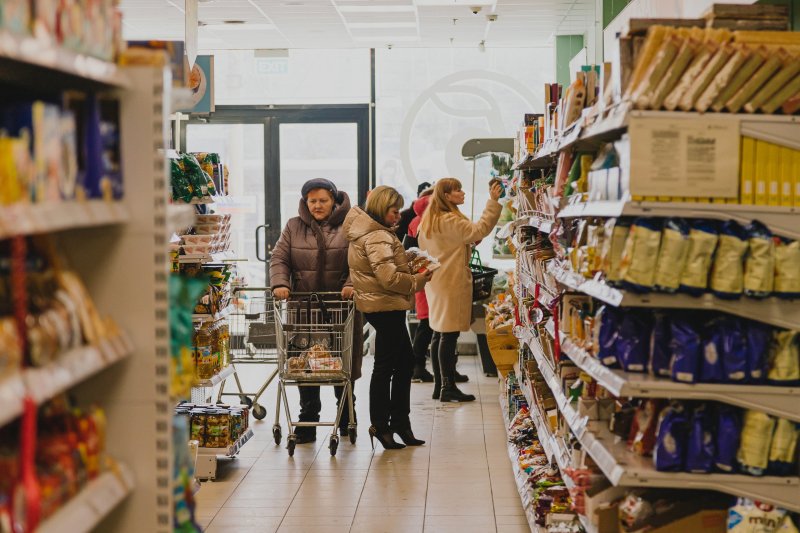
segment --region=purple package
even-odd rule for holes
[[[618,330],[621,320],[621,313],[616,308],[605,307],[603,311],[599,329],[598,340],[598,350],[597,357],[605,366],[612,367],[616,366],[617,362],[616,347],[616,341],[618,337]]]
[[[721,326],[721,334],[723,342],[723,353],[722,362],[724,373],[724,381],[734,383],[741,383],[746,382],[748,366],[748,348],[747,339],[744,333],[745,328],[740,320],[733,318],[727,318]]]
[[[715,464],[716,468],[720,471],[730,473],[735,471],[737,466],[736,457],[739,447],[741,431],[741,419],[739,410],[731,406],[720,404],[716,410],[716,441]]]
[[[655,313],[652,333],[650,339],[650,349],[649,372],[654,375],[664,377],[670,377],[670,341],[671,337],[670,322],[670,318],[666,315],[662,313]]]
[[[747,357],[748,361],[747,365],[748,379],[750,383],[763,383],[766,377],[767,371],[767,359],[770,343],[772,336],[772,329],[765,325],[755,322],[747,322],[745,329],[745,334],[747,342]]]
[[[723,326],[724,318],[719,318],[710,322],[706,328],[708,335],[703,344],[703,356],[699,381],[710,383],[724,381],[724,372],[722,360],[724,355],[724,328]]]
[[[651,332],[651,324],[647,314],[635,311],[631,311],[623,315],[615,345],[617,358],[620,365],[625,371],[634,372],[645,372],[648,364]]]
[[[687,471],[694,473],[707,473],[712,471],[714,465],[715,451],[714,433],[712,421],[710,414],[707,409],[705,404],[702,404],[694,410],[690,423],[687,449],[686,466]]]
[[[687,417],[683,405],[675,401],[661,412],[658,426],[656,443],[653,454],[655,467],[657,471],[677,472],[684,471],[686,462],[687,428]]]
[[[682,319],[674,319],[671,325],[671,333],[670,346],[671,358],[670,367],[673,380],[688,383],[694,383],[699,376],[703,347],[701,336],[690,320]]]

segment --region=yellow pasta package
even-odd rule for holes
[[[742,139],[740,174],[740,204],[751,205],[754,203],[754,176],[756,153],[756,143],[755,139],[744,136]]]

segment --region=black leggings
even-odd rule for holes
[[[397,430],[401,430],[410,427],[410,394],[413,369],[412,346],[406,326],[406,313],[402,311],[384,311],[386,312],[365,313],[366,320],[376,331],[374,367],[370,385],[370,411],[371,423],[380,431],[390,426]]]
[[[300,397],[300,408],[299,421],[308,422],[318,422],[320,418],[321,405],[320,394],[321,387],[315,386],[303,386],[298,388]],[[349,407],[345,404],[340,421],[339,428],[347,428],[349,423]],[[342,398],[344,387],[334,387],[334,393],[337,400],[337,409]],[[354,384],[351,388],[353,392],[353,402],[355,406]],[[304,428],[302,427],[297,429],[315,430],[315,428]]]
[[[438,357],[438,366],[442,381],[448,380],[451,385],[455,383],[455,377],[457,357],[456,351],[457,347],[457,342],[461,332],[434,332],[431,351],[432,357]]]
[[[429,324],[429,319],[425,318],[420,320],[416,330],[413,342],[414,363],[416,367],[426,368],[426,356],[434,333]]]

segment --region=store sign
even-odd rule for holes
[[[280,57],[278,58],[256,58],[256,70],[259,75],[289,75],[289,58]]]
[[[739,180],[740,121],[734,117],[717,118],[710,115],[666,118],[632,115],[629,121],[630,147],[630,191],[633,196],[667,197],[738,198]]]

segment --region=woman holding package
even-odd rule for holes
[[[463,393],[456,386],[456,346],[460,332],[469,330],[472,317],[472,277],[469,265],[472,243],[488,236],[499,220],[502,207],[498,200],[503,190],[499,183],[492,184],[490,196],[479,222],[473,223],[457,208],[465,202],[465,195],[461,184],[456,178],[443,178],[436,183],[432,197],[421,221],[418,238],[420,247],[438,259],[442,265],[437,271],[437,275],[425,288],[429,306],[429,321],[434,333],[431,349],[431,357],[438,357],[442,381],[440,391],[435,390],[433,397],[444,402],[456,402],[475,401],[475,396]]]
[[[350,209],[350,201],[346,192],[337,190],[336,185],[326,179],[311,179],[302,186],[298,215],[288,221],[274,249],[270,262],[270,280],[273,296],[278,299],[288,299],[292,292],[340,292],[343,299],[352,299],[353,288],[349,278],[347,258],[348,243],[342,230],[342,225]],[[321,409],[320,386],[299,387],[300,401],[299,422],[319,422]],[[363,334],[360,316],[357,312],[354,327],[351,377],[354,382],[361,374],[361,362],[363,343]],[[296,429],[297,444],[316,441],[316,426],[301,426]],[[348,436],[349,410],[344,408],[340,423],[340,434]],[[342,400],[343,387],[334,387],[337,403]]]
[[[376,347],[374,368],[370,385],[370,414],[372,426],[368,429],[372,440],[376,437],[385,449],[398,449],[406,446],[395,441],[393,436],[396,432],[407,446],[420,446],[425,442],[415,438],[410,423],[410,394],[413,363],[411,342],[406,327],[406,311],[411,309],[411,297],[431,279],[430,272],[414,274],[410,272],[404,248],[393,230],[399,220],[404,198],[394,189],[387,186],[379,186],[368,195],[364,210],[357,207],[352,209],[345,219],[344,230],[350,243],[348,258],[351,277],[355,291],[356,307],[376,330]]]

